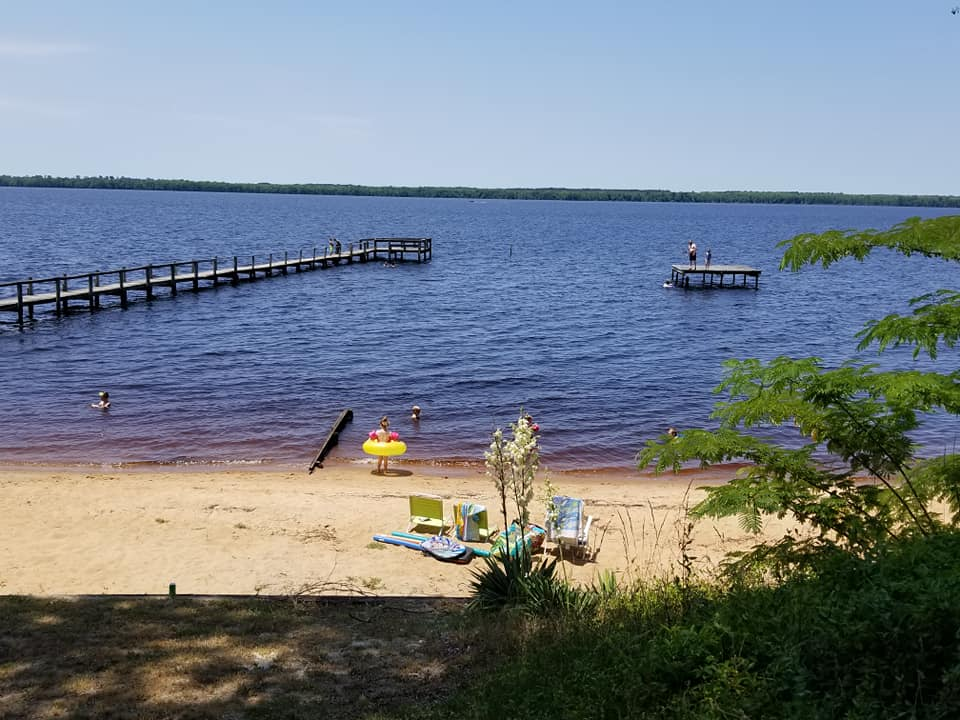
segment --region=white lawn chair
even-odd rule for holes
[[[565,496],[554,496],[552,500],[552,507],[548,509],[548,515],[546,524],[548,529],[548,538],[557,544],[561,550],[568,549],[572,550],[575,555],[588,559],[592,557],[593,552],[590,542],[590,532],[593,520],[592,516],[584,516],[584,503],[582,499]]]

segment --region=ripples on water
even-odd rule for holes
[[[909,216],[946,214],[935,210],[859,207],[486,201],[1,188],[0,198],[0,273],[8,280],[206,257],[309,251],[335,236],[346,242],[372,236],[432,236],[433,263],[353,265],[139,302],[93,314],[78,311],[63,319],[46,316],[23,332],[1,317],[0,462],[156,463],[275,462],[307,466],[340,410],[350,406],[356,415],[333,455],[360,459],[360,443],[382,413],[391,415],[414,460],[439,463],[480,461],[491,431],[515,419],[522,404],[541,424],[544,463],[552,468],[629,467],[644,439],[658,435],[668,426],[707,426],[724,358],[816,355],[834,365],[852,353],[855,333],[867,319],[904,308],[906,299],[955,282],[955,269],[942,262],[877,253],[866,262],[780,274],[776,243],[801,232],[889,226]],[[761,290],[688,291],[661,288],[672,263],[683,263],[689,237],[718,264],[739,263],[762,267]],[[935,451],[954,448],[957,424],[952,418],[938,418],[917,438]],[[115,401],[109,414],[86,407],[104,387]],[[882,356],[888,366],[912,363],[909,351]],[[419,429],[406,419],[414,402],[424,407]]]

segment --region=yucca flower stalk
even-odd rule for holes
[[[486,473],[493,479],[501,500],[504,528],[509,528],[509,519],[507,509],[507,498],[511,497],[515,504],[521,529],[529,522],[529,506],[534,496],[534,484],[539,464],[539,441],[534,428],[528,421],[522,407],[518,420],[510,425],[512,439],[506,439],[503,430],[498,428],[494,431],[489,449],[485,454]]]

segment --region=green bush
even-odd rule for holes
[[[449,705],[436,710],[436,717],[481,718],[499,717],[604,718],[960,718],[960,534],[953,531],[880,546],[871,559],[830,552],[802,573],[775,586],[753,585],[687,587],[664,583],[633,588],[601,600],[595,591],[591,612],[567,614],[518,643],[517,650]],[[529,611],[556,610],[540,583],[557,597],[561,595],[543,574],[535,581],[523,580],[511,597]],[[537,601],[531,601],[531,587],[537,587]]]
[[[473,571],[471,585],[473,592],[468,608],[481,611],[493,611],[512,608],[537,616],[566,615],[586,616],[594,612],[599,602],[600,594],[595,590],[572,587],[556,574],[557,559],[534,558],[528,553],[521,553],[515,556],[498,558],[487,557],[483,567]]]

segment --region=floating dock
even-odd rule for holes
[[[285,252],[282,257],[271,254],[266,257],[251,256],[247,259],[234,256],[230,259],[213,258],[134,267],[0,283],[0,311],[15,313],[21,328],[26,320],[33,320],[36,307],[51,306],[57,316],[82,307],[91,311],[100,309],[102,300],[109,297],[117,297],[122,308],[139,295],[151,300],[158,289],[166,288],[170,295],[177,295],[178,288],[196,291],[226,283],[235,283],[288,274],[291,270],[298,272],[381,259],[391,263],[414,258],[418,263],[432,260],[432,238],[369,238],[350,243],[339,252],[330,252],[329,248],[319,253],[316,247],[308,257],[300,250],[295,257]]]
[[[699,284],[694,283],[693,287],[712,287],[729,288],[748,287],[748,278],[753,278],[753,289],[758,289],[759,277],[762,270],[743,265],[714,265],[706,266],[700,265],[695,268],[688,265],[672,265],[671,281],[675,287],[681,287],[685,289],[691,287],[691,276],[695,279],[699,276]]]

